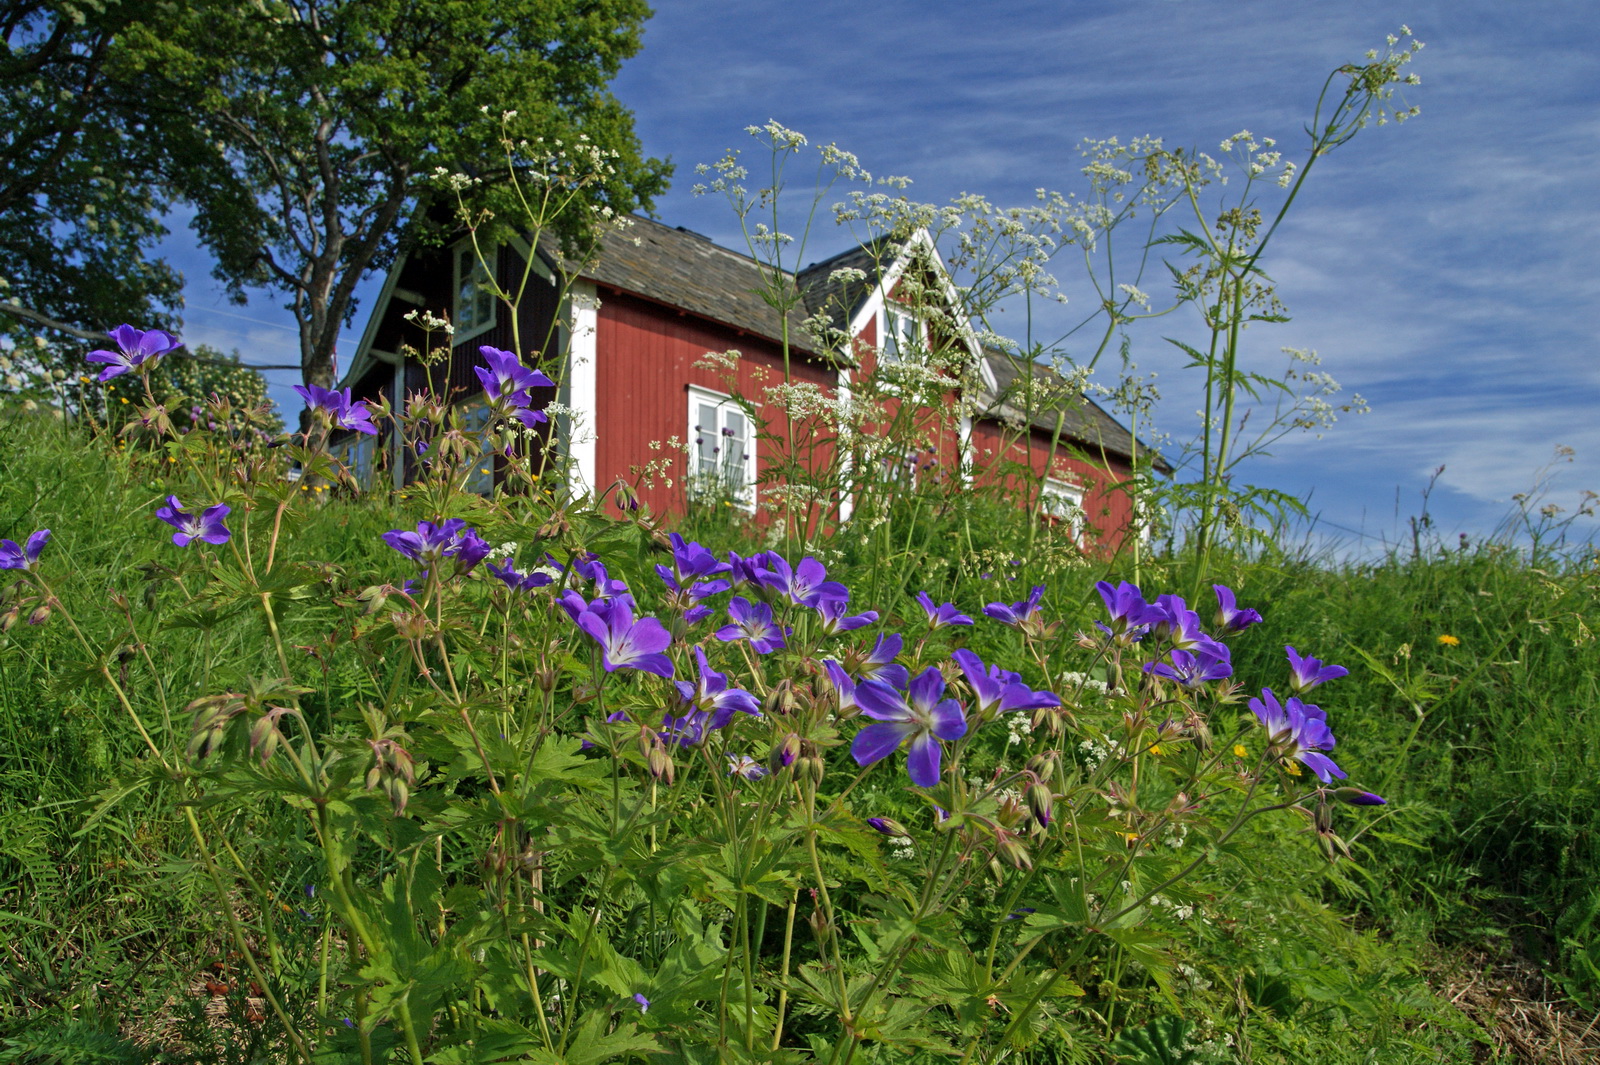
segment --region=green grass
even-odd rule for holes
[[[1579,999],[1600,988],[1595,926],[1600,920],[1600,817],[1593,804],[1600,767],[1600,720],[1595,711],[1600,651],[1585,622],[1597,605],[1593,558],[1528,558],[1493,544],[1349,566],[1276,554],[1230,559],[1211,575],[1268,618],[1234,645],[1239,677],[1281,685],[1284,644],[1351,667],[1351,675],[1316,693],[1340,739],[1339,762],[1393,802],[1357,847],[1358,864],[1326,865],[1307,834],[1286,820],[1253,830],[1275,859],[1259,870],[1220,864],[1192,886],[1194,916],[1164,921],[1187,972],[1182,1004],[1193,1023],[1187,1038],[1223,1056],[1227,1037],[1249,1042],[1255,1061],[1465,1060],[1476,1040],[1469,1023],[1438,999],[1424,975],[1434,943],[1497,943],[1548,963]],[[212,890],[174,807],[176,789],[146,762],[143,745],[57,617],[0,638],[0,923],[9,957],[0,968],[0,1061],[250,1060],[272,1027],[205,1022],[189,989],[214,961],[230,962]],[[37,418],[10,417],[0,429],[0,537],[51,527],[50,564],[60,595],[114,670],[163,712],[148,723],[163,748],[183,747],[190,699],[278,669],[257,616],[205,618],[171,577],[174,550],[151,515],[165,492],[160,466],[75,437]],[[870,533],[814,546],[863,604],[902,604],[924,587],[975,614],[984,601],[1022,599],[1032,582],[1051,585],[1050,605],[1070,627],[1088,627],[1098,609],[1093,580],[1122,577],[1022,528],[1005,506],[912,497]],[[333,502],[314,510],[295,533],[298,555],[326,562],[325,591],[346,599],[362,586],[401,575],[378,534],[405,521],[387,502]],[[1117,978],[1093,989],[1080,1014],[1029,1053],[1029,1061],[1098,1061],[1172,1008],[1135,966],[1104,958]],[[338,635],[343,611],[314,598],[283,618],[286,642],[322,656],[304,672],[320,686],[304,703],[309,713],[368,695]],[[242,861],[287,898],[313,867],[300,844],[301,822],[285,815],[268,836],[235,840]],[[1156,561],[1138,574],[1148,592],[1194,589],[1184,565]],[[718,549],[741,547],[732,528],[690,529]],[[136,632],[107,604],[114,589],[132,601]],[[971,645],[982,654],[992,635],[980,624]]]

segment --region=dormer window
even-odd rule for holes
[[[454,251],[455,273],[454,327],[453,342],[458,343],[467,338],[487,330],[494,325],[496,300],[492,280],[473,243],[469,240],[457,245]]]

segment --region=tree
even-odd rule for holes
[[[302,377],[306,383],[332,387],[337,333],[355,312],[354,288],[370,270],[387,265],[441,188],[434,172],[477,172],[480,159],[498,156],[502,113],[516,110],[520,127],[549,141],[581,135],[618,153],[614,173],[595,193],[599,201],[621,212],[646,206],[665,185],[671,167],[659,160],[642,158],[629,114],[604,87],[640,45],[640,26],[650,12],[641,0],[209,0],[155,8],[143,23],[130,29],[126,56],[157,100],[182,100],[198,131],[200,147],[192,163],[172,175],[172,191],[197,207],[196,232],[217,259],[216,274],[242,303],[245,285],[266,285],[287,295],[299,326]]]
[[[168,265],[149,254],[163,234],[162,156],[171,140],[153,127],[145,88],[116,76],[117,38],[147,5],[133,0],[73,3],[68,0],[0,0],[0,327],[21,317],[4,313],[4,302],[101,332],[124,321],[170,326],[170,310],[180,303],[180,278]],[[19,321],[13,330],[19,340],[29,327]]]

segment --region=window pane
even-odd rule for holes
[[[883,348],[883,359],[887,362],[899,361],[900,356],[900,331],[902,327],[902,317],[892,311],[885,314],[886,327]]]

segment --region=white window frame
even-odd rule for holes
[[[1084,531],[1084,488],[1080,485],[1056,478],[1046,478],[1041,484],[1040,514],[1053,525],[1065,525],[1073,541],[1081,541]]]
[[[450,342],[457,344],[492,329],[497,321],[497,302],[491,273],[479,256],[475,244],[469,239],[457,243],[452,249],[453,282],[452,293],[452,324],[456,327]],[[469,307],[467,297],[467,285],[471,285]],[[463,271],[463,259],[468,260],[467,269]]]
[[[885,300],[881,316],[879,359],[882,364],[889,365],[906,362],[905,348],[914,344],[920,352],[926,353],[927,339],[925,324],[921,316],[899,304]]]
[[[743,452],[739,464],[742,483],[735,485],[729,502],[747,512],[754,512],[756,501],[757,441],[754,424],[747,411],[727,395],[691,385],[687,389],[687,438],[688,444],[686,490],[693,495],[703,484],[703,465],[707,457],[705,447],[710,433],[712,461],[720,472],[729,468],[721,452],[724,441],[740,439],[737,435],[730,436],[729,422],[734,418],[743,426]],[[716,424],[709,428],[701,424],[702,409],[713,410]]]

